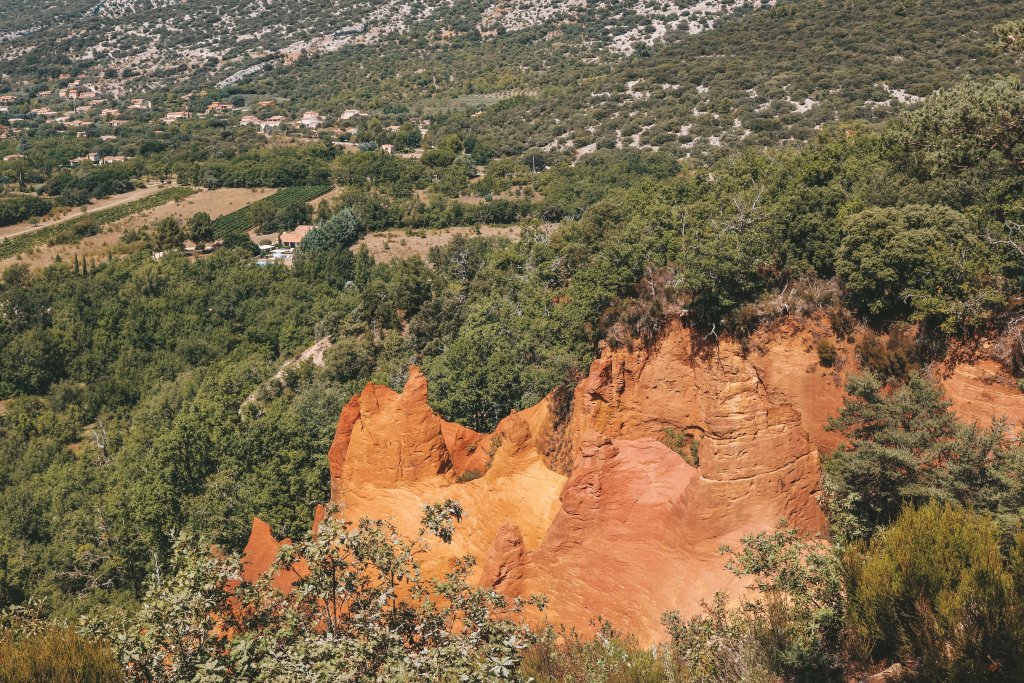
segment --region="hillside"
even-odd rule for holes
[[[49,680],[89,683],[352,681],[356,683],[881,683],[885,681],[1020,683],[1024,667],[1024,0],[932,0],[928,2],[553,0],[102,0],[32,3],[14,0],[0,7],[0,683]]]
[[[456,3],[443,0],[389,0],[380,4],[345,0],[320,0],[311,3],[257,2],[250,0],[179,2],[172,0],[102,0],[98,2],[66,3],[44,8],[27,22],[27,7],[14,2],[0,13],[0,36],[5,44],[8,67],[27,74],[34,66],[42,69],[77,67],[91,70],[114,90],[164,87],[181,82],[229,84],[304,55],[326,54],[357,45],[390,45],[423,39],[443,42],[462,37],[485,42],[503,35],[538,29],[541,36],[566,32],[572,36],[564,42],[594,54],[602,52],[629,54],[639,45],[651,45],[673,32],[697,33],[713,27],[718,16],[761,4],[747,0],[705,3],[581,2],[559,3],[543,0],[508,3],[476,0]],[[44,46],[58,45],[59,58]]]

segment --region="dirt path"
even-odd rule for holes
[[[8,238],[38,230],[73,218],[141,199],[157,193],[161,190],[175,185],[177,183],[169,183],[162,185],[154,183],[123,194],[114,195],[94,202],[84,207],[84,211],[79,207],[59,216],[40,221],[38,223],[24,222],[0,228],[0,238]]]

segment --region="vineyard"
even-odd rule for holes
[[[216,219],[211,226],[215,237],[221,239],[240,234],[244,235],[255,226],[254,216],[259,212],[253,210],[257,207],[268,206],[275,210],[292,204],[309,202],[327,193],[331,188],[326,185],[315,185],[313,186],[300,186],[285,188],[266,198]]]
[[[37,246],[44,244],[53,244],[77,241],[75,236],[89,234],[90,227],[104,225],[162,205],[172,201],[178,201],[196,193],[196,189],[188,187],[171,187],[139,200],[84,215],[46,227],[36,231],[19,235],[0,241],[0,260],[30,251]]]

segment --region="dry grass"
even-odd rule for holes
[[[111,652],[105,648],[82,638],[69,628],[53,627],[34,635],[15,638],[9,633],[0,635],[0,683],[103,683],[124,681],[123,671]]]
[[[175,217],[182,221],[186,221],[194,214],[204,212],[214,219],[251,204],[276,192],[272,189],[222,188],[222,189],[202,191],[180,202],[173,202],[119,221],[111,226],[114,231],[123,231],[130,228],[137,228],[157,221],[167,217]]]

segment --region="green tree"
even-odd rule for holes
[[[999,263],[964,215],[946,207],[913,205],[900,208],[872,208],[850,216],[841,227],[842,239],[836,259],[836,270],[849,300],[854,307],[869,315],[887,319],[909,316],[911,320],[930,323],[946,333],[967,330],[989,319],[993,310],[1005,302],[1004,284]]]
[[[1019,445],[1013,443],[1000,422],[988,430],[959,423],[937,385],[919,373],[912,373],[904,384],[889,391],[871,374],[851,378],[846,388],[849,394],[838,417],[829,420],[828,429],[844,433],[849,442],[830,455],[824,466],[828,494],[826,504],[832,518],[834,531],[841,537],[871,536],[876,530],[895,521],[905,504],[921,505],[932,500],[978,508],[1002,518],[1008,531],[1024,505],[1024,484],[1018,475],[1024,462]]]
[[[340,520],[332,509],[310,540],[283,546],[269,574],[254,583],[239,583],[241,567],[239,560],[210,552],[209,546],[181,536],[176,542],[172,566],[166,575],[153,577],[141,606],[116,627],[110,620],[90,620],[85,632],[106,639],[116,651],[131,681],[223,680],[230,677],[254,681],[339,679],[352,680],[518,681],[522,653],[533,637],[515,618],[527,605],[467,583],[474,564],[471,558],[459,559],[444,577],[431,581],[420,576],[419,559],[429,548],[428,535],[450,544],[463,509],[452,500],[425,507],[419,535],[407,540],[388,522],[365,519],[353,524]],[[274,575],[293,583],[291,591],[280,591],[271,583]]]

